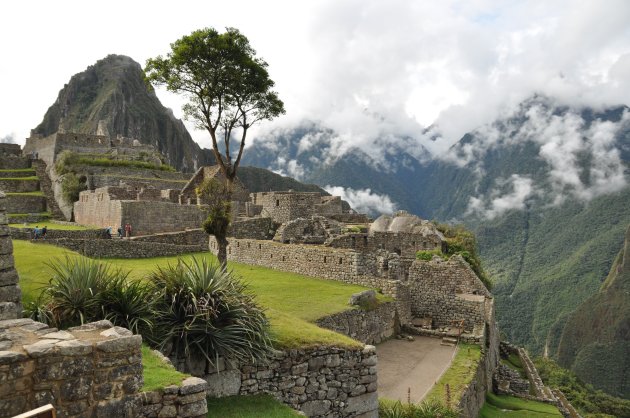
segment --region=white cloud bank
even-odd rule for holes
[[[371,189],[362,189],[356,190],[351,188],[347,188],[336,186],[325,186],[324,189],[333,196],[341,196],[342,200],[347,201],[353,209],[360,213],[377,214],[391,214],[396,210],[396,206],[392,201],[388,195],[380,195],[371,191]]]

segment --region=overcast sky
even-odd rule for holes
[[[493,1],[489,0],[441,1],[379,0],[281,1],[181,1],[176,2],[112,1],[97,4],[83,1],[9,1],[0,3],[0,138],[13,135],[20,143],[39,122],[69,77],[111,53],[128,55],[143,65],[147,58],[168,52],[169,43],[194,30],[209,26],[219,29],[231,26],[241,30],[268,65],[288,113],[265,128],[290,127],[305,119],[318,121],[351,139],[383,135],[404,135],[420,138],[423,127],[434,124],[445,139],[430,145],[437,153],[468,131],[488,121],[536,91],[569,103],[594,105],[630,103],[630,0]],[[180,115],[180,101],[160,91],[162,102]],[[209,146],[206,133],[190,131],[201,146]]]

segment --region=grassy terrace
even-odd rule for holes
[[[36,176],[18,177],[2,177],[2,173],[0,173],[0,181],[6,181],[4,180],[13,181],[36,181],[40,179]]]
[[[490,392],[486,398],[486,402],[480,412],[479,418],[512,417],[530,417],[534,418],[557,417],[563,416],[554,405],[512,397],[513,396],[496,395]]]
[[[47,228],[50,230],[83,230],[96,229],[79,225],[58,224],[51,220],[49,223],[46,223]],[[44,223],[40,222],[38,223],[15,223],[9,224],[10,227],[21,228],[33,228],[36,226],[42,227]]]
[[[180,386],[182,381],[190,375],[178,372],[170,365],[167,364],[159,357],[147,346],[143,344],[142,349],[142,359],[144,380],[144,384],[141,391],[146,392],[163,388],[167,386],[174,385]]]
[[[345,336],[318,327],[312,323],[321,317],[348,309],[347,301],[350,295],[365,289],[364,287],[344,284],[339,282],[309,278],[297,274],[282,272],[260,267],[231,263],[230,267],[248,283],[251,292],[256,294],[258,302],[264,307],[271,324],[271,330],[276,342],[276,346],[282,348],[305,347],[331,344],[348,347],[360,347],[361,344]],[[45,263],[66,254],[77,257],[81,256],[68,250],[50,245],[36,244],[26,241],[14,240],[14,252],[16,267],[20,275],[20,283],[23,293],[23,302],[26,304],[36,299],[40,292],[40,287],[48,281],[49,269]],[[141,279],[157,267],[176,263],[178,257],[159,257],[148,259],[108,259],[107,262],[130,271],[131,279]],[[193,254],[197,257],[205,257],[217,261],[212,254],[205,252]],[[181,258],[187,259],[193,255],[186,255]]]
[[[288,418],[301,417],[298,413],[287,406],[282,404],[268,395],[257,395],[255,396],[235,396],[222,398],[208,399],[208,417],[237,418],[258,418],[262,417],[269,418]]]
[[[17,172],[23,173],[28,172],[36,173],[36,170],[32,168],[24,168],[22,169],[0,169],[0,176],[2,176],[2,173]]]
[[[43,192],[41,191],[33,191],[35,192],[31,192],[11,193],[5,193],[6,196],[44,196]]]
[[[462,342],[459,346],[451,365],[427,395],[423,401],[429,402],[436,401],[447,405],[446,384],[450,389],[450,405],[457,405],[462,395],[464,390],[474,377],[477,369],[477,366],[481,358],[481,347],[473,344],[463,344]]]

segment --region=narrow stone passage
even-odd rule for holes
[[[408,390],[410,390],[411,402],[420,402],[437,381],[444,371],[450,366],[456,346],[444,346],[440,344],[440,339],[425,337],[416,337],[415,341],[398,340],[394,339],[385,342],[377,346],[378,364],[378,386],[379,397],[407,402]]]

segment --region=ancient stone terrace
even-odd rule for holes
[[[104,135],[96,135],[76,133],[57,132],[46,137],[33,133],[27,138],[23,151],[23,155],[32,155],[37,153],[38,158],[44,160],[47,165],[52,165],[56,160],[58,155],[64,151],[69,151],[86,154],[109,154],[114,153],[118,155],[133,154],[138,154],[142,152],[149,154],[156,154],[155,148],[151,145],[144,144],[136,139],[128,138],[120,136],[115,137],[111,137]]]

